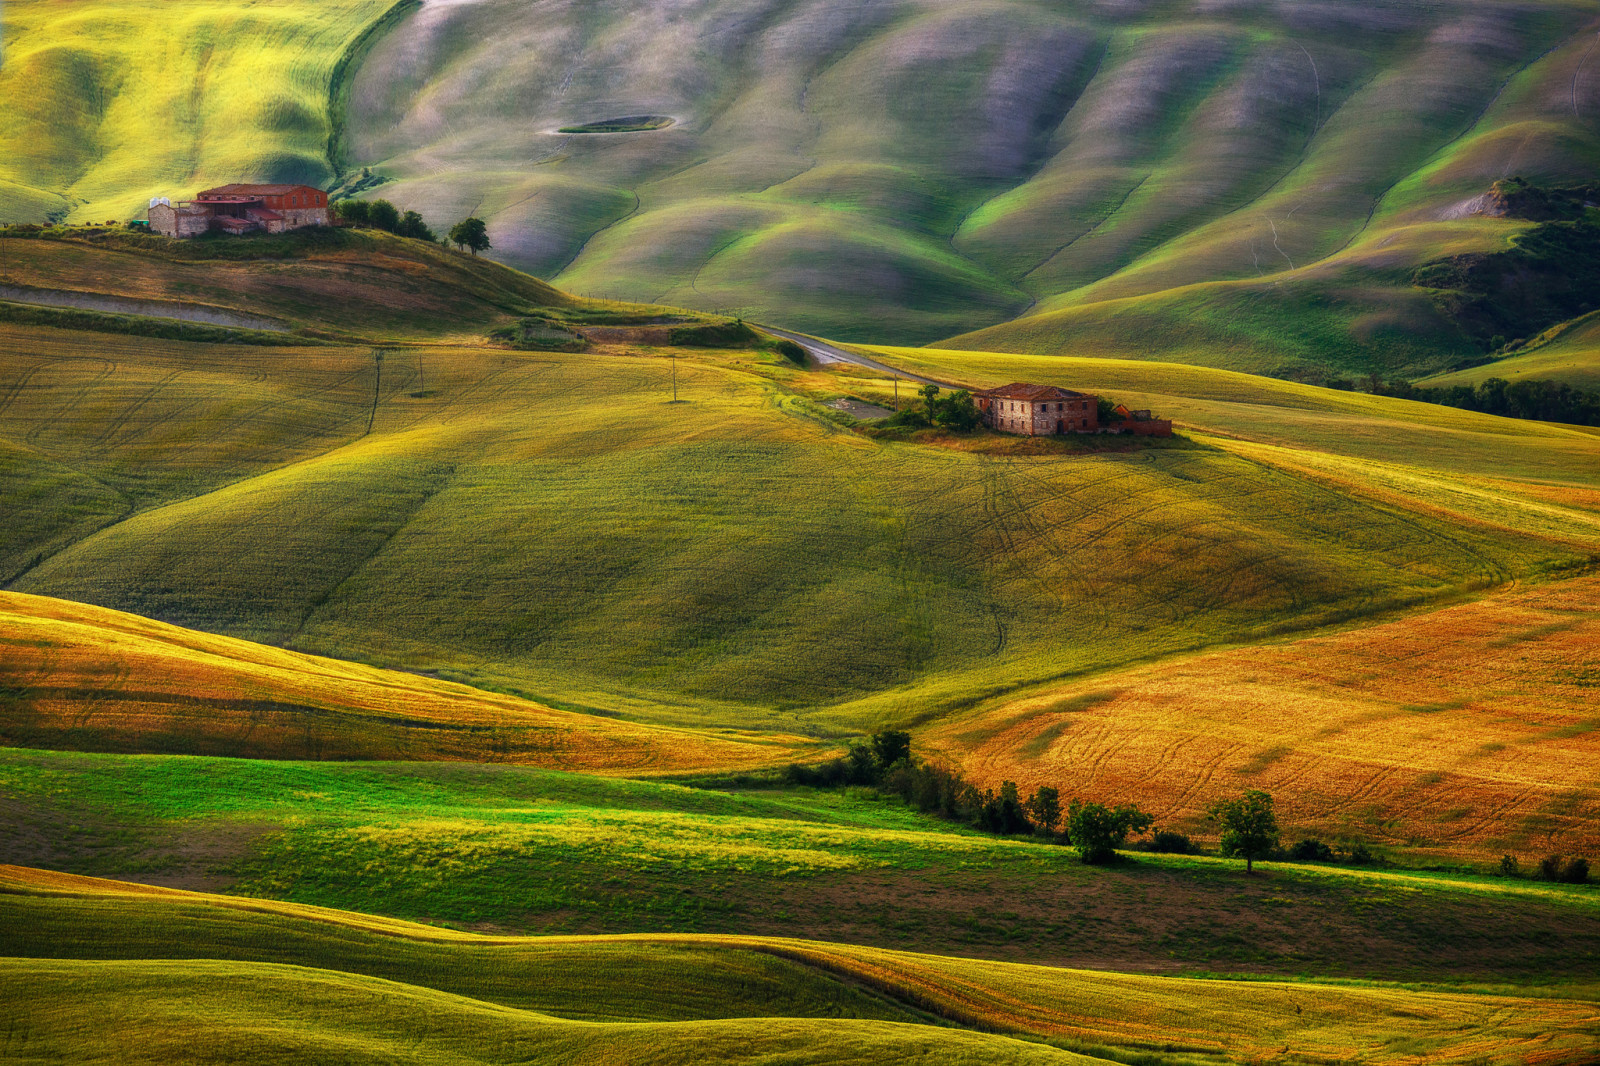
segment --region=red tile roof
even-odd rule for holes
[[[201,191],[198,197],[215,196],[272,196],[285,195],[302,190],[315,193],[320,191],[309,186],[294,184],[256,184],[241,183],[226,185]]]
[[[1024,383],[1014,383],[975,393],[976,397],[999,399],[1030,401],[1034,402],[1085,398],[1086,394],[1053,386]]]

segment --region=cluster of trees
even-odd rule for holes
[[[1401,379],[1385,381],[1374,373],[1364,384],[1366,391],[1375,394],[1449,406],[1501,416],[1600,427],[1600,392],[1589,391],[1559,382],[1540,380],[1507,381],[1500,378],[1489,378],[1475,386],[1464,385],[1434,388],[1420,387]],[[1353,389],[1356,383],[1348,379],[1334,379],[1325,383],[1331,387]]]
[[[966,390],[956,390],[942,397],[940,386],[929,383],[920,388],[921,403],[904,409],[886,421],[886,425],[919,428],[935,425],[957,432],[971,432],[981,424],[982,416],[971,395]]]
[[[402,213],[395,205],[385,199],[372,200],[346,200],[334,202],[333,207],[340,220],[352,225],[383,230],[401,236],[437,243],[438,238],[417,211],[409,210]],[[448,233],[448,242],[475,255],[491,247],[485,221],[475,217],[470,217],[454,225]]]
[[[850,746],[845,755],[819,765],[791,764],[784,773],[787,782],[827,788],[851,785],[870,787],[895,795],[921,811],[1001,835],[1031,834],[1073,845],[1084,863],[1111,862],[1130,837],[1152,830],[1153,817],[1130,804],[1114,806],[1074,799],[1063,806],[1059,788],[1041,785],[1024,798],[1015,782],[1003,781],[999,790],[980,788],[953,771],[913,758],[910,735],[902,730],[875,733],[867,742]],[[1256,860],[1271,857],[1278,846],[1278,830],[1269,794],[1251,791],[1239,799],[1215,804],[1210,814],[1222,827],[1222,854],[1245,858],[1248,871]],[[1161,830],[1146,845],[1147,850],[1187,853],[1195,850],[1185,835]]]

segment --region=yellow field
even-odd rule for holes
[[[994,1033],[1092,1050],[1154,1052],[1179,1062],[1255,1062],[1276,1058],[1374,1062],[1583,1062],[1600,1036],[1600,1015],[1594,1003],[1297,983],[1196,980],[986,962],[780,938],[668,934],[613,937],[488,937],[313,907],[199,894],[0,866],[0,950],[14,956],[0,973],[11,1024],[48,1001],[56,1007],[25,1028],[34,1046],[84,1053],[108,1027],[172,1054],[171,1035],[203,1017],[233,1039],[246,1030],[274,1051],[283,1043],[349,1054],[355,1041],[386,1048],[410,1043],[414,1057],[445,1048],[465,1061],[544,1061],[537,1048],[563,1061],[585,1042],[596,1061],[676,1062],[731,1051],[735,1061],[782,1061],[804,1043],[828,1061],[881,1061],[925,1053],[946,1061],[1083,1061],[1040,1044],[1018,1044]],[[191,962],[145,962],[154,940]],[[958,1030],[903,1024],[918,1016]],[[341,974],[314,968],[335,959]],[[214,1035],[196,1046],[212,1054]]]
[[[29,595],[0,593],[0,744],[112,751],[194,753],[286,758],[450,760],[517,763],[602,774],[641,774],[755,767],[791,761],[817,750],[805,738],[697,732],[641,725],[562,710],[427,677],[364,666],[196,632],[110,610]]]
[[[1110,673],[995,703],[976,715],[946,720],[919,739],[978,780],[1058,785],[1069,795],[1138,803],[1164,824],[1209,836],[1202,812],[1215,799],[1258,787],[1275,794],[1286,835],[1376,841],[1490,860],[1508,851],[1529,860],[1551,852],[1594,854],[1600,841],[1600,579],[1592,574],[1343,633],[1280,644],[1228,650]]]

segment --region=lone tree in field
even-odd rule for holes
[[[1247,863],[1247,874],[1252,872],[1254,860],[1267,857],[1279,843],[1279,833],[1271,795],[1261,790],[1249,790],[1239,799],[1218,801],[1208,808],[1208,816],[1221,825],[1220,851],[1225,856],[1245,857]]]
[[[1098,803],[1086,803],[1074,799],[1067,810],[1067,828],[1070,841],[1078,850],[1082,861],[1087,864],[1098,864],[1113,861],[1117,849],[1123,845],[1130,833],[1141,833],[1149,829],[1153,822],[1153,817],[1131,805],[1125,805],[1112,809]]]
[[[480,252],[492,247],[487,231],[486,223],[480,218],[470,217],[453,226],[449,232],[448,239],[459,248],[466,248],[475,256]]]

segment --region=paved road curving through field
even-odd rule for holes
[[[803,334],[765,325],[758,325],[760,329],[777,336],[791,340],[805,348],[821,364],[846,363],[860,366],[921,383],[934,384],[944,388],[958,389],[964,386],[920,375],[896,368]]]

